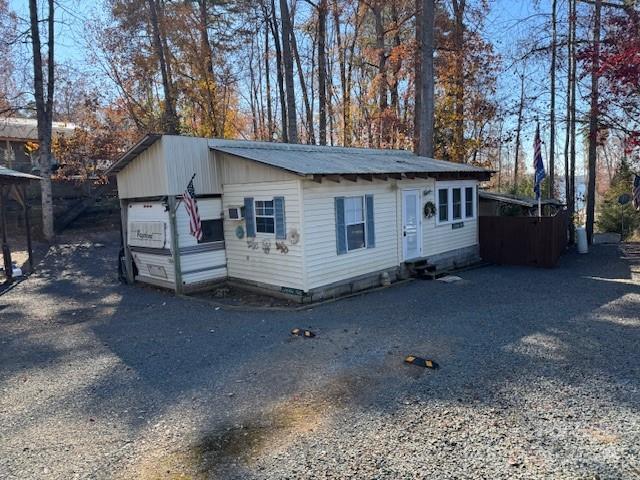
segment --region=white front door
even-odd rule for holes
[[[402,190],[402,217],[403,223],[402,227],[403,249],[404,261],[420,257],[422,253],[422,245],[421,214],[420,210],[421,202],[421,194],[420,190]]]

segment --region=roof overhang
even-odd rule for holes
[[[37,181],[42,180],[42,178],[34,175],[16,171],[0,166],[0,184],[5,185],[9,184],[10,185],[16,184],[27,183],[31,181]]]
[[[106,170],[105,174],[110,175],[115,174],[121,171],[138,156],[156,142],[163,135],[155,133],[146,134],[146,135],[128,150],[112,165]]]

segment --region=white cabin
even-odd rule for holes
[[[317,146],[149,135],[118,160],[110,170],[116,172],[122,208],[128,279],[146,282],[182,291],[199,288],[227,279],[307,302],[355,291],[405,276],[411,265],[424,264],[435,267],[462,266],[478,260],[478,182],[488,179],[491,172],[472,166],[418,157],[406,151]],[[204,234],[199,242],[189,232],[189,217],[181,197],[192,177]]]

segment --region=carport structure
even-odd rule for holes
[[[4,262],[4,269],[7,283],[13,282],[13,271],[11,257],[11,253],[8,241],[6,213],[9,196],[14,199],[22,206],[24,213],[26,235],[30,272],[34,270],[31,234],[31,229],[28,210],[29,210],[25,187],[28,182],[42,179],[37,176],[20,172],[0,166],[0,226],[2,229],[2,251]]]

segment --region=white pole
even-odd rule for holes
[[[541,217],[541,195],[539,195],[538,198],[538,216]]]

